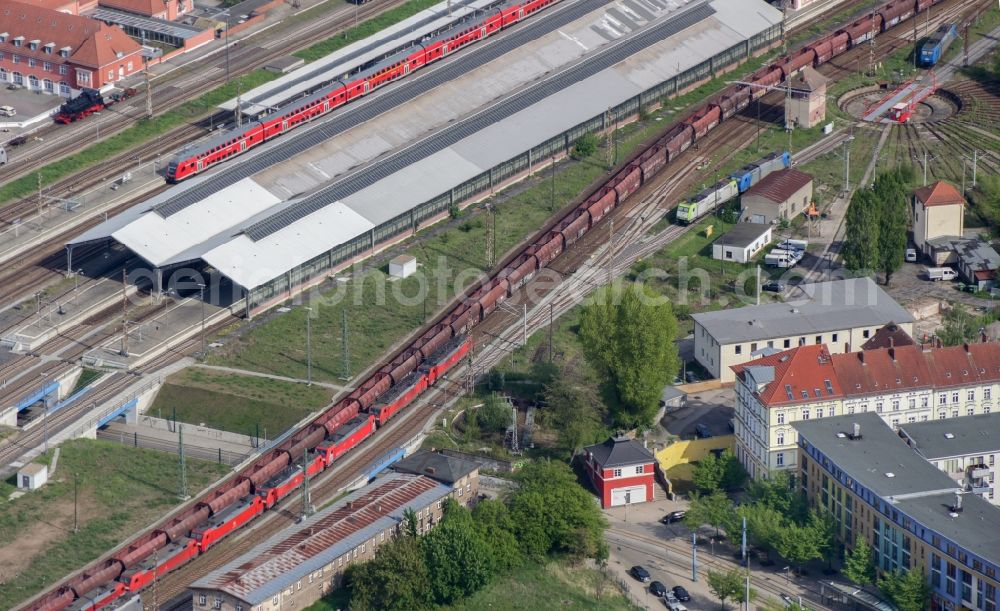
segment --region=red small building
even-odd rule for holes
[[[653,501],[655,480],[654,457],[641,443],[627,437],[615,436],[602,443],[585,448],[585,467],[600,497],[603,508]]]

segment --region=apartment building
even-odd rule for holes
[[[796,422],[799,482],[812,505],[825,507],[835,518],[839,542],[852,549],[860,539],[870,544],[878,572],[921,570],[931,587],[933,611],[969,609],[996,611],[1000,564],[1000,510],[975,494],[964,494],[955,481],[918,455],[875,412]]]
[[[752,477],[767,477],[773,470],[795,470],[797,453],[793,423],[844,415],[875,413],[894,429],[907,424],[964,417],[990,413],[1000,392],[1000,343],[977,343],[951,347],[937,347],[930,344],[895,346],[833,355],[826,345],[807,345],[767,356],[733,367],[736,378],[736,412],[735,419],[736,455]]]
[[[697,361],[723,383],[733,382],[735,377],[731,367],[766,354],[800,346],[826,344],[832,353],[856,350],[880,328],[892,322],[908,334],[912,334],[914,318],[868,277],[863,277],[800,285],[793,290],[786,303],[775,303],[692,314],[694,325],[694,354]]]
[[[996,464],[1000,451],[1000,411],[961,418],[938,420],[901,425],[899,434],[917,453],[954,480],[966,493],[977,494],[993,504],[1000,504],[1000,498],[995,495]]]

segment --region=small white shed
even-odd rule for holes
[[[416,272],[417,268],[417,262],[416,258],[410,255],[400,255],[389,261],[389,276],[397,278],[405,278]]]
[[[713,259],[728,261],[740,263],[746,263],[763,248],[772,241],[772,226],[767,224],[747,223],[737,223],[728,232],[713,243]]]
[[[45,464],[30,463],[21,468],[17,474],[17,488],[27,490],[34,490],[39,488],[47,482],[48,468]]]

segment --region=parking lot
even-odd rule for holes
[[[684,405],[678,409],[669,408],[661,421],[661,425],[671,434],[689,440],[697,435],[695,429],[698,424],[704,424],[712,436],[728,435],[733,432],[729,427],[729,423],[734,414],[735,398],[735,391],[732,387],[716,390],[712,390],[689,395]]]
[[[8,89],[9,84],[0,83],[0,106],[12,106],[16,112],[15,117],[0,117],[0,124],[9,123],[16,123],[21,124],[50,113],[63,103],[63,99],[56,95],[46,94],[39,91],[32,91],[22,88],[14,90]],[[8,125],[11,134],[18,134],[21,126]],[[3,139],[8,140],[9,136]]]

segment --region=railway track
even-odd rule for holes
[[[668,197],[669,192],[663,190],[654,193],[654,197],[646,199],[639,196],[626,200],[626,204],[619,207],[614,214],[621,216],[629,217],[630,213],[633,219],[638,215],[638,226],[632,227],[636,224],[634,220],[621,231],[619,235],[626,239],[637,240],[645,233],[639,230],[647,222],[646,215],[639,212],[642,208],[637,202],[646,202],[651,209],[661,209],[666,201],[669,206]],[[721,125],[730,127],[720,127],[710,131],[707,137],[699,138],[699,144],[711,149],[721,142],[738,135],[740,129],[748,130],[747,135],[755,129],[755,125],[748,121],[727,121]],[[568,251],[571,256],[583,256],[588,250],[588,246],[592,247],[605,242],[601,229],[610,223],[605,223],[597,228],[585,234],[582,241]],[[601,284],[599,279],[601,272],[607,273],[606,269],[602,270],[596,268],[589,271],[590,277],[584,276],[581,285],[595,287]],[[662,181],[667,181],[671,177],[680,175],[683,166],[675,166],[671,163],[669,171],[661,173],[657,178],[661,189],[665,189]],[[629,248],[628,254],[635,257],[642,256],[644,252],[651,252],[661,246],[657,243],[648,242],[641,247]],[[623,269],[619,266],[625,265],[624,260],[620,261],[613,245],[609,257],[613,275],[616,269]],[[390,435],[374,437],[375,443],[369,442],[369,447],[380,447],[383,451],[387,448],[386,444],[392,441]],[[676,237],[679,233],[685,231],[685,228],[670,228],[659,237],[665,242]],[[258,533],[257,529],[252,528],[233,539],[234,545],[244,538],[249,538],[249,532]],[[488,326],[484,326],[479,330],[473,331],[474,338],[478,332],[480,338],[485,336]],[[223,540],[216,549],[224,549],[228,540]],[[447,313],[443,312],[431,325],[436,324]],[[427,326],[411,335],[411,339],[427,328]],[[420,408],[411,410],[411,414],[420,414]],[[211,549],[203,557],[211,558]],[[749,138],[745,138],[735,140],[748,142]],[[657,215],[651,214],[649,218],[653,218]],[[677,188],[677,184],[668,188]],[[653,190],[653,183],[648,186]],[[335,471],[330,474],[333,477]],[[633,199],[636,203],[632,204]]]
[[[228,73],[234,78],[261,67],[271,61],[326,39],[353,26],[357,9],[357,22],[361,22],[403,4],[406,0],[387,0],[362,4],[358,7],[345,3],[342,7],[324,14],[316,19],[296,24],[292,38],[281,26],[259,35],[247,46],[247,38],[242,39],[244,45],[230,53]],[[167,79],[153,90],[156,115],[160,115],[225,83],[227,70],[221,56],[208,63],[198,58],[169,73],[169,77],[152,77],[151,82]],[[103,140],[123,131],[145,117],[145,97],[142,93],[122,104],[108,108],[106,112],[118,119],[110,124],[101,117],[94,117],[69,127],[54,124],[36,134],[49,141],[56,135],[55,143],[69,145],[89,136],[91,126],[101,119],[100,132]],[[79,191],[117,173],[108,169],[117,167],[119,175],[123,163],[135,158],[136,151],[128,151],[80,174],[54,183],[49,189],[54,195],[71,192],[74,184]],[[23,149],[26,162],[8,165],[0,175],[5,181],[31,174],[46,165],[76,151],[62,148],[43,144]],[[202,136],[217,113],[212,112],[196,118],[178,131],[183,133],[156,138],[156,143],[143,144],[142,151],[162,152]],[[237,48],[238,38],[229,45]],[[1,224],[7,219],[5,213],[0,219]],[[18,153],[14,160],[23,156]]]

